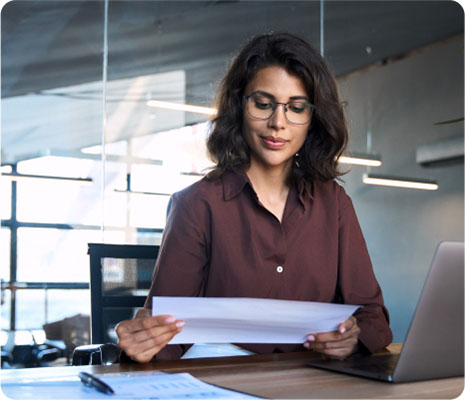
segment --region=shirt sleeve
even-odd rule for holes
[[[342,198],[340,203],[339,224],[339,273],[338,284],[339,294],[343,303],[363,306],[354,315],[357,319],[357,323],[360,328],[359,342],[370,352],[374,352],[387,346],[392,340],[392,335],[389,325],[389,315],[384,303],[381,289],[376,279],[361,229],[351,200],[343,190]]]
[[[167,220],[155,268],[151,287],[144,307],[152,310],[152,296],[179,296],[194,297],[203,295],[208,269],[208,253],[207,244],[208,240],[205,227],[208,225],[207,214],[200,203],[193,211],[188,200],[183,195],[183,191],[173,195],[169,202]],[[156,355],[155,359],[178,359],[188,350],[191,345],[168,345]]]

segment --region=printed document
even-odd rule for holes
[[[159,315],[172,314],[176,319],[186,321],[185,325],[180,333],[174,336],[169,344],[194,343],[304,343],[308,334],[334,331],[360,307],[353,305],[301,301],[249,298],[176,297],[161,297],[155,296],[153,300],[152,315]]]
[[[109,400],[116,399],[210,399],[257,399],[257,397],[212,385],[204,382],[187,373],[167,374],[156,372],[149,374],[142,372],[111,374],[101,374],[97,376],[114,389],[114,395],[105,394],[82,384],[78,377],[53,378],[24,382],[2,382],[1,388],[3,393],[10,399],[20,400],[35,399],[57,399],[61,400],[82,399],[105,399]]]

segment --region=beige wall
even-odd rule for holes
[[[355,73],[339,79],[341,95],[346,102],[351,129],[351,151],[366,152],[367,129],[372,131],[372,151],[381,155],[383,164],[380,168],[371,168],[373,173],[435,179],[439,184],[439,190],[432,192],[365,185],[361,183],[364,167],[353,167],[350,173],[344,177],[346,190],[353,199],[372,259],[376,275],[383,289],[386,303],[390,311],[395,341],[403,341],[436,246],[442,240],[464,240],[464,163],[453,166],[424,168],[416,163],[416,148],[421,145],[449,137],[463,134],[463,123],[434,126],[435,122],[463,117],[464,102],[463,57],[463,37],[457,37],[424,48],[399,61]]]

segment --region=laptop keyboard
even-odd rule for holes
[[[357,359],[353,359],[350,366],[361,370],[379,372],[390,372],[394,371],[398,361],[398,354],[390,354],[388,355],[384,355],[374,356],[363,358]]]
[[[360,364],[356,365],[356,368],[361,369],[359,370],[382,372],[393,372],[396,366],[397,362],[395,361],[387,361],[383,362],[379,362],[367,364]]]
[[[309,365],[318,366],[332,370],[338,370],[343,371],[352,370],[356,370],[374,373],[376,374],[381,373],[391,375],[393,372],[398,362],[399,354],[381,354],[383,355],[361,356],[356,356],[350,357],[344,360],[337,360],[331,359],[314,361],[309,363]]]

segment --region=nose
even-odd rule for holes
[[[277,103],[274,111],[270,119],[269,118],[269,123],[270,127],[277,129],[282,129],[285,125],[287,123],[285,114],[287,105],[282,103]]]

